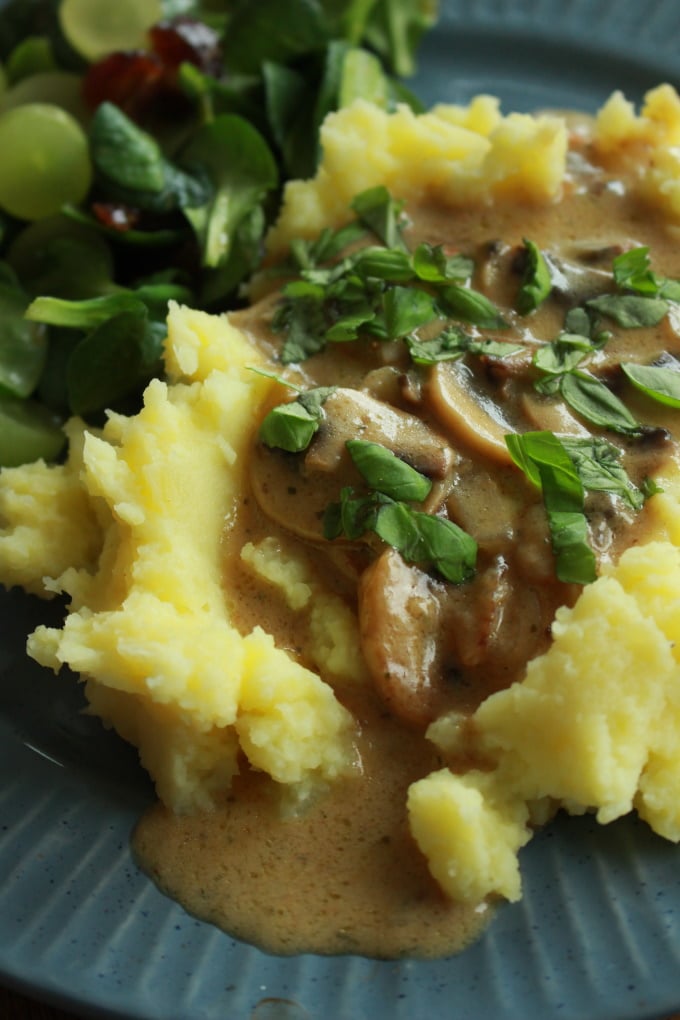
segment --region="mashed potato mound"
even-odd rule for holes
[[[167,362],[173,385],[156,380],[148,386],[142,411],[132,418],[112,415],[101,435],[89,433],[72,444],[70,460],[63,468],[35,464],[3,475],[7,527],[4,536],[0,574],[35,592],[66,591],[73,603],[62,629],[39,627],[29,640],[29,654],[55,671],[65,664],[87,678],[86,693],[92,710],[139,747],[141,759],[154,778],[160,798],[179,812],[210,805],[237,769],[237,752],[241,747],[251,763],[282,783],[299,783],[311,776],[333,777],[350,767],[352,720],[320,677],[297,663],[258,627],[243,638],[228,619],[222,594],[223,528],[242,491],[245,454],[263,399],[274,383],[249,369],[259,355],[225,319],[174,307],[168,321]],[[33,523],[54,498],[49,532]],[[22,487],[29,486],[31,500],[20,500]]]
[[[235,629],[225,608],[222,570],[225,527],[242,491],[247,448],[273,381],[249,370],[260,356],[228,320],[172,306],[165,357],[169,382],[151,382],[140,414],[128,419],[113,414],[100,434],[70,423],[70,459],[62,466],[33,465],[4,471],[0,479],[0,579],[44,596],[64,591],[72,601],[63,629],[39,627],[29,640],[29,654],[57,671],[64,663],[84,676],[90,709],[137,746],[163,800],[177,812],[207,807],[228,787],[241,754],[280,783],[297,784],[314,777],[333,778],[351,767],[353,721],[320,675],[360,681],[364,673],[354,618],[333,596],[317,589],[293,554],[265,542],[242,549],[243,564],[265,582],[281,588],[292,611],[311,610],[308,639],[319,674],[298,664],[259,626],[244,636]],[[664,837],[680,841],[680,486],[670,478],[665,493],[652,498],[659,540],[629,551],[555,618],[552,648],[529,664],[524,680],[486,699],[467,726],[446,717],[431,726],[430,737],[451,760],[461,753],[475,765],[462,775],[444,767],[412,785],[407,799],[411,829],[439,883],[454,898],[474,902],[494,893],[516,900],[521,892],[518,852],[531,836],[532,824],[560,806],[574,813],[594,810],[602,823],[635,809]],[[452,202],[502,197],[541,202],[558,201],[564,181],[569,127],[561,116],[502,115],[497,100],[483,95],[466,107],[442,105],[420,115],[403,106],[391,114],[360,100],[327,118],[322,130],[323,161],[314,179],[287,184],[282,212],[267,241],[273,258],[296,237],[315,237],[324,226],[345,223],[352,197],[369,186],[384,185],[406,201]],[[649,92],[640,114],[617,92],[596,118],[595,143],[604,155],[626,148],[641,165],[641,186],[664,213],[680,222],[680,99],[668,85]]]

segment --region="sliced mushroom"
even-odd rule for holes
[[[504,438],[506,434],[517,431],[516,427],[505,415],[502,409],[484,390],[467,367],[457,362],[442,362],[432,367],[424,392],[426,402],[438,421],[445,429],[453,445],[460,441],[474,453],[497,462],[508,464],[511,460]]]
[[[539,430],[544,430],[559,434],[586,436],[590,434],[588,431],[570,411],[564,401],[542,396],[530,391],[523,394],[521,398],[522,410],[533,427]]]
[[[361,647],[376,689],[390,710],[398,717],[411,724],[425,726],[435,717],[438,699],[437,680],[437,659],[440,636],[440,602],[432,588],[432,582],[425,573],[406,564],[398,552],[389,548],[363,573],[359,586],[359,619]]]
[[[323,518],[328,505],[339,500],[342,487],[356,485],[361,480],[346,449],[346,441],[351,438],[364,438],[384,445],[434,482],[431,494],[422,508],[429,511],[437,508],[444,501],[456,456],[444,439],[419,418],[384,403],[358,390],[339,388],[325,401],[323,421],[306,454],[291,454],[257,443],[250,464],[250,475],[253,492],[260,508],[269,518],[305,540],[324,541]]]
[[[450,472],[455,459],[452,448],[420,418],[385,403],[362,391],[340,387],[324,403],[324,419],[305,457],[305,469],[309,472],[334,472],[347,455],[345,445],[348,439],[360,438],[384,445],[415,469],[433,479],[444,479]]]

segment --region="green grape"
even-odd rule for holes
[[[36,220],[55,214],[66,203],[78,204],[87,194],[92,179],[92,170],[85,133],[75,119],[63,110],[50,104],[32,103],[3,112],[0,116],[0,208],[19,219]]]
[[[45,36],[32,35],[27,37],[17,44],[8,57],[6,65],[6,72],[9,82],[13,84],[31,75],[56,68],[56,63],[50,42]]]
[[[82,77],[76,73],[58,70],[38,72],[24,78],[7,88],[3,94],[0,89],[0,113],[13,108],[33,103],[47,103],[58,107],[69,113],[81,124],[86,125],[92,117],[82,96]]]
[[[40,459],[53,460],[60,454],[65,442],[65,436],[57,419],[41,405],[32,401],[0,396],[0,466],[5,467],[17,466]]]
[[[163,16],[161,0],[62,0],[59,9],[59,21],[65,37],[72,47],[89,61],[95,61],[113,51],[134,49],[144,46],[146,31]]]

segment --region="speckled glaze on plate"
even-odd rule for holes
[[[52,677],[24,657],[25,634],[43,618],[46,607],[15,592],[0,598],[0,981],[85,1016],[136,1020],[513,1020],[562,1018],[572,1020],[646,1020],[680,1008],[680,852],[630,817],[603,829],[588,818],[559,818],[522,852],[525,894],[521,904],[502,906],[482,940],[458,957],[434,962],[378,962],[361,958],[269,957],[192,918],[167,899],[136,869],[129,850],[130,829],[153,794],[131,750],[80,713],[81,695],[71,676]],[[562,106],[593,110],[617,87],[635,101],[661,80],[680,83],[677,0],[495,0],[444,0],[440,25],[424,42],[414,89],[427,101],[465,101],[479,91],[500,95],[504,110]],[[48,606],[48,615],[57,620],[60,608]]]

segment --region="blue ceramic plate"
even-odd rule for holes
[[[80,694],[72,678],[48,675],[24,658],[24,637],[46,609],[14,593],[0,597],[0,981],[86,1016],[157,1020],[365,1020],[519,1020],[527,1017],[602,1020],[642,1020],[680,1009],[680,850],[655,837],[632,818],[601,829],[588,819],[559,819],[531,843],[522,856],[526,895],[520,904],[501,908],[484,938],[459,957],[435,962],[377,962],[359,958],[271,958],[191,918],[166,898],[135,868],[129,849],[130,829],[152,794],[131,750],[79,713]],[[677,0],[445,0],[440,25],[424,42],[415,88],[426,101],[464,101],[481,91],[500,95],[505,110],[551,106],[593,110],[616,87],[635,100],[660,80],[680,83]]]

